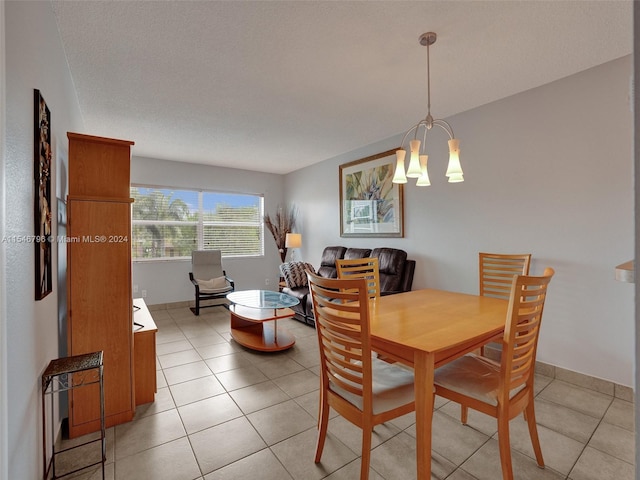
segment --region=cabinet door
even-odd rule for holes
[[[68,344],[69,356],[103,350],[104,356],[105,414],[108,426],[132,419],[134,409],[132,370],[132,309],[130,243],[130,202],[78,200],[70,199],[68,207],[68,235],[69,307]],[[99,417],[99,397],[96,385],[71,390],[70,431],[80,434],[95,430],[96,421]]]

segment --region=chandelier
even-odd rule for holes
[[[416,186],[429,186],[430,182],[427,168],[428,156],[425,151],[427,133],[433,126],[437,126],[446,131],[449,136],[449,161],[446,173],[449,183],[464,182],[463,173],[459,158],[459,140],[455,138],[452,128],[445,120],[433,118],[430,111],[430,78],[429,47],[436,42],[437,36],[435,32],[426,32],[419,37],[420,44],[427,47],[427,90],[428,100],[427,104],[428,110],[426,118],[420,121],[408,130],[404,136],[400,147],[396,152],[397,162],[393,183],[407,183],[407,178],[417,178]],[[405,175],[405,161],[406,151],[403,147],[408,137],[413,132],[413,140],[409,141],[410,149],[410,156],[409,165]],[[419,138],[422,131],[422,143]]]

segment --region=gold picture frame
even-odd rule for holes
[[[343,164],[339,166],[340,216],[340,237],[404,237],[404,218],[403,185],[392,183],[395,167],[395,149]]]

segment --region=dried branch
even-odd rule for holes
[[[286,234],[292,232],[296,222],[297,210],[294,205],[289,209],[285,207],[278,206],[277,211],[273,220],[269,214],[264,215],[264,221],[266,226],[271,233],[273,237],[283,262],[286,255],[287,250],[285,246]]]

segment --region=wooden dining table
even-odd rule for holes
[[[370,302],[370,325],[372,348],[380,353],[414,368],[415,381],[417,480],[431,479],[432,416],[434,405],[434,369],[482,346],[488,342],[501,336],[504,330],[508,302],[502,299],[431,289],[422,289],[414,291],[376,298]]]

